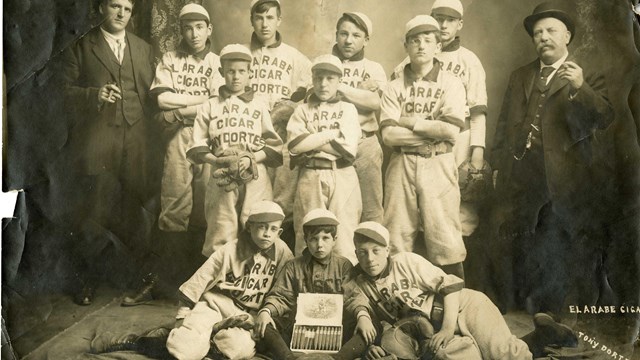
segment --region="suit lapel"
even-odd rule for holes
[[[537,70],[538,59],[528,66],[524,74],[523,84],[527,102],[528,102],[531,95],[537,74],[538,68]]]
[[[98,59],[112,75],[113,79],[117,79],[117,75],[118,71],[115,56],[102,35],[98,27],[97,30],[94,34],[93,41],[93,51]]]

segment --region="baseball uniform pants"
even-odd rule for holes
[[[296,237],[295,255],[301,255],[305,247],[302,225],[302,220],[305,214],[314,209],[321,208],[331,211],[340,222],[337,228],[337,239],[334,252],[349,259],[353,264],[357,263],[353,241],[353,233],[359,223],[362,207],[361,194],[356,172],[352,165],[341,169],[301,169],[297,187],[294,208],[294,222]]]
[[[360,185],[362,201],[362,210],[361,221],[375,221],[381,223],[383,220],[383,205],[382,164],[383,158],[382,149],[376,136],[371,136],[361,140],[358,145],[358,152],[354,164]]]
[[[204,201],[207,183],[210,176],[211,164],[203,164],[199,165],[190,163],[185,156],[193,134],[193,127],[182,127],[169,142],[164,161],[164,167],[161,188],[161,205],[162,209],[159,218],[159,228],[164,231],[171,232],[182,232],[187,231],[191,218],[193,224],[204,225]]]
[[[251,205],[263,200],[272,200],[273,196],[272,191],[272,186],[264,164],[258,164],[258,178],[251,181],[243,185],[232,191],[227,192],[223,187],[218,186],[215,179],[211,178],[208,184],[205,202],[205,214],[207,221],[207,229],[202,252],[204,256],[208,257],[216,250],[227,242],[238,237],[239,226],[238,219],[243,228],[248,217]],[[212,175],[214,170],[212,167]]]
[[[423,229],[427,260],[436,265],[447,265],[462,262],[466,256],[466,250],[463,242],[459,217],[460,195],[457,170],[454,153],[447,153],[427,158],[420,155],[393,152],[386,174],[385,193],[385,209],[384,224],[389,231],[392,253],[413,251],[415,237],[419,230]]]

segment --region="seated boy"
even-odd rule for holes
[[[128,350],[133,350],[154,358],[201,359],[209,353],[212,334],[217,334],[212,340],[216,346],[215,350],[232,358],[238,354],[251,355],[255,353],[255,345],[249,332],[254,326],[253,318],[261,307],[267,293],[273,284],[275,276],[293,256],[286,244],[279,237],[284,213],[276,203],[269,201],[259,201],[251,207],[245,230],[239,234],[238,239],[227,243],[217,251],[180,288],[181,306],[176,317],[175,327],[168,335],[163,328],[156,329],[142,336],[132,334],[116,337],[110,334],[102,334],[92,341],[92,352],[99,353]],[[242,341],[243,347],[235,346],[233,341],[229,341],[230,333],[238,341]],[[236,329],[230,332],[221,329]]]
[[[302,217],[312,209],[319,208],[329,209],[340,221],[338,228],[339,237],[334,251],[355,263],[352,239],[353,230],[358,224],[362,208],[361,195],[357,175],[353,166],[361,133],[357,110],[354,105],[340,100],[337,93],[343,71],[343,66],[339,59],[332,55],[322,55],[314,60],[312,67],[313,92],[309,97],[307,103],[298,106],[291,117],[287,126],[289,152],[291,156],[291,165],[300,168],[294,204],[294,224],[296,232],[296,241],[295,254],[300,255],[304,247],[302,227]]]
[[[356,334],[334,357],[338,359],[353,359],[365,353],[367,358],[377,358],[387,355],[387,351],[378,345],[381,320],[392,324],[406,316],[426,317],[437,331],[433,334],[421,334],[422,348],[432,353],[437,358],[446,358],[453,350],[460,359],[532,359],[531,349],[539,349],[541,342],[576,343],[575,336],[569,328],[555,322],[547,314],[537,314],[535,318],[536,330],[521,340],[512,335],[499,311],[483,293],[464,288],[464,282],[455,275],[447,274],[417,254],[405,252],[389,257],[389,231],[376,222],[363,222],[355,230],[354,240],[359,263],[354,272],[352,280],[345,285],[345,307],[347,314],[357,319]],[[433,308],[436,295],[444,296],[442,320],[436,318]],[[473,339],[469,342],[452,341],[455,334]]]
[[[264,101],[259,101],[249,87],[251,54],[248,48],[238,44],[226,45],[221,51],[220,58],[222,66],[220,70],[226,84],[219,89],[219,97],[210,100],[199,107],[194,126],[192,147],[187,152],[187,158],[196,163],[212,163],[212,178],[208,185],[205,203],[205,214],[207,222],[207,231],[202,253],[208,257],[227,241],[236,237],[238,230],[238,217],[243,225],[248,215],[248,205],[265,199],[272,200],[272,186],[266,170],[267,166],[276,167],[282,165],[282,141],[273,129],[267,105]],[[246,181],[239,182],[238,177]]]
[[[291,359],[295,357],[288,345],[293,325],[291,320],[295,317],[298,293],[343,294],[342,284],[345,283],[352,268],[352,263],[347,259],[332,252],[336,242],[338,221],[333,213],[324,209],[313,209],[303,218],[303,226],[304,238],[307,246],[302,255],[288,262],[278,275],[274,285],[268,294],[261,309],[258,313],[255,330],[264,338],[257,346],[262,352],[267,351],[272,353],[274,359]]]
[[[281,230],[280,226],[284,216],[280,206],[270,201],[261,201],[252,206],[246,224],[246,232],[239,233],[238,240],[226,244],[213,254],[179,290],[185,304],[192,305],[181,307],[176,318],[183,323],[171,331],[166,343],[170,354],[179,359],[202,359],[209,350],[209,340],[214,324],[225,318],[245,313],[255,314],[262,305],[266,294],[271,288],[276,274],[286,262],[293,257],[287,246],[279,237]]]

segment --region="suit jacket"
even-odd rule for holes
[[[154,113],[154,106],[148,94],[154,74],[153,63],[153,54],[151,48],[146,42],[127,31],[126,36],[127,46],[124,50],[130,53],[133,67],[135,86],[146,116],[129,126],[125,123],[115,125],[116,105],[107,103],[99,110],[98,90],[109,81],[115,81],[118,77],[118,66],[113,53],[101,32],[99,27],[95,27],[64,52],[63,69],[65,107],[69,112],[71,123],[70,144],[74,157],[83,173],[92,175],[107,171],[118,173],[122,168],[125,126],[129,137],[126,141],[137,145],[127,147],[128,164],[124,167],[135,169],[147,164],[148,152],[147,145],[150,139],[148,123]]]
[[[567,81],[554,76],[551,81],[541,116],[541,122],[543,138],[544,161],[547,185],[554,208],[560,207],[570,213],[586,206],[592,206],[597,197],[592,195],[600,179],[594,174],[602,174],[598,167],[606,164],[599,163],[601,147],[598,143],[598,129],[606,129],[613,120],[613,109],[607,97],[607,90],[603,76],[589,72],[583,68],[584,83],[572,100],[568,99],[571,87]],[[492,166],[499,171],[496,187],[498,196],[507,194],[509,184],[512,179],[512,169],[514,161],[514,154],[519,156],[524,150],[530,126],[525,120],[529,99],[535,86],[535,82],[540,66],[537,59],[531,63],[518,69],[511,74],[497,125],[492,156]]]

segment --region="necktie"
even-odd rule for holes
[[[119,63],[122,63],[123,55],[123,54],[124,41],[120,39],[117,40],[116,41],[116,57]]]
[[[546,66],[541,69],[540,76],[540,84],[542,87],[546,87],[547,83],[547,80],[549,76],[554,70],[554,68],[550,66]]]

